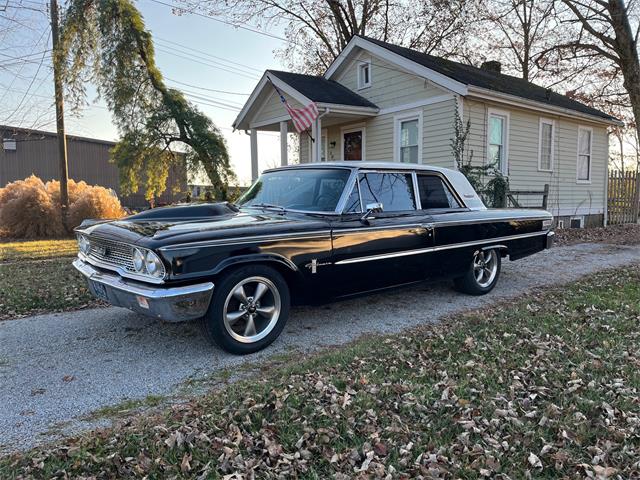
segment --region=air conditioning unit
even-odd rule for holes
[[[8,151],[16,151],[16,140],[12,138],[4,138],[3,141],[3,150]]]

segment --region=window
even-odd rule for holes
[[[279,171],[265,172],[237,202],[242,207],[280,207],[293,210],[303,211],[334,212],[350,175],[349,169],[311,168],[293,169]]]
[[[570,217],[570,228],[583,228],[584,217],[580,216],[576,217]]]
[[[578,127],[578,141],[577,164],[577,174],[576,178],[578,183],[590,183],[591,179],[592,138],[592,129],[585,127]]]
[[[554,135],[555,125],[553,120],[545,119],[540,119],[539,136],[539,158],[538,169],[541,171],[553,171],[554,149]]]
[[[461,208],[460,204],[453,195],[441,178],[435,175],[418,175],[417,180],[422,209],[450,209]]]
[[[344,208],[344,213],[362,213],[358,184],[357,182],[354,186],[350,195],[348,198]]]
[[[409,114],[394,116],[394,160],[404,163],[421,163],[422,143],[422,112],[413,113]]]
[[[362,89],[371,86],[371,60],[363,62],[358,64],[357,77],[358,75],[358,89]]]
[[[382,203],[384,212],[405,211],[416,209],[415,195],[413,189],[412,174],[404,173],[393,173],[369,173],[361,174],[359,178],[359,184],[361,195],[363,208],[372,203]]]
[[[363,127],[358,128],[344,129],[342,131],[342,142],[343,160],[358,160],[356,161],[364,160],[364,146],[365,132]]]
[[[488,162],[505,175],[508,175],[507,158],[508,126],[509,120],[509,116],[507,112],[493,111],[490,110],[488,117],[488,152],[487,156]]]
[[[17,146],[16,144],[16,140],[12,138],[4,138],[3,141],[2,145],[4,150],[7,151],[16,151]]]

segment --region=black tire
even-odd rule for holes
[[[210,306],[202,322],[207,337],[228,352],[241,355],[253,353],[265,348],[277,338],[285,327],[289,315],[290,301],[290,293],[287,283],[278,271],[265,265],[247,265],[232,270],[225,274],[216,282]],[[258,293],[258,288],[267,289],[261,295],[258,302],[252,303],[253,295]],[[241,285],[246,302],[240,300],[241,295],[234,294]],[[273,303],[273,317],[267,314]],[[228,312],[231,320],[225,321]],[[253,329],[250,328],[249,322],[253,322]],[[247,312],[242,316],[237,316],[242,312]]]
[[[498,281],[501,270],[501,254],[497,249],[490,250],[479,250],[474,252],[467,271],[463,276],[459,277],[454,280],[455,289],[461,292],[473,295],[483,295],[488,293],[494,288]],[[485,259],[490,256],[492,262],[490,266],[491,275],[487,274],[483,266],[484,273],[480,280],[478,278],[478,260]],[[484,265],[489,263],[485,260],[482,260]]]

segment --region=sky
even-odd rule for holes
[[[241,184],[248,184],[251,178],[249,136],[242,132],[232,132],[232,122],[266,68],[284,69],[273,52],[284,45],[284,41],[227,25],[210,18],[187,13],[175,15],[170,7],[153,0],[141,0],[135,4],[143,14],[147,29],[152,32],[156,50],[156,61],[168,85],[183,90],[189,100],[212,119],[226,138],[233,167]],[[44,0],[0,0],[0,124],[55,131],[52,76],[50,53],[51,43],[47,4]],[[111,120],[111,116],[103,101],[96,99],[95,88],[89,84],[87,91],[90,104],[77,115],[66,114],[67,133],[109,140],[117,140],[118,132]],[[279,164],[279,134],[275,132],[262,132],[258,136],[259,166],[262,169]],[[281,37],[282,32],[275,30],[268,32]]]

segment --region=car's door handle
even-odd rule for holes
[[[414,233],[431,237],[433,234],[434,226],[435,225],[430,223],[428,224],[422,224],[418,227],[413,230]]]

